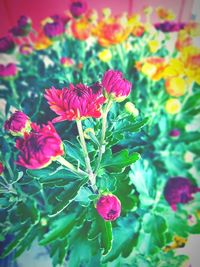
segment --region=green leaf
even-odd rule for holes
[[[156,191],[156,178],[154,173],[153,172],[152,168],[147,167],[149,166],[144,166],[141,161],[139,161],[137,162],[131,166],[131,170],[129,174],[130,178],[136,189],[139,194],[139,198],[142,205],[147,206],[152,205],[154,202],[155,195]]]
[[[27,238],[28,234],[32,231],[32,227],[35,225],[31,225],[28,223],[23,224],[25,225],[20,225],[22,226],[20,230],[16,235],[14,238],[14,240],[9,243],[4,249],[3,253],[0,256],[0,258],[3,258],[10,254],[17,246],[21,246],[20,245],[23,241],[23,240]]]
[[[117,121],[114,128],[113,133],[114,135],[118,133],[131,132],[137,132],[148,123],[149,118],[145,118],[141,121],[136,121],[134,117],[133,119],[133,116],[128,116],[127,118],[120,120]]]
[[[49,217],[53,217],[60,213],[62,211],[66,208],[67,208],[70,203],[74,200],[78,193],[81,187],[87,183],[88,182],[88,178],[87,178],[80,180],[80,179],[70,183],[66,186],[64,187],[64,191],[59,195],[56,197],[59,202],[53,209],[52,214],[49,215]]]
[[[76,162],[78,161],[79,162],[81,166],[85,167],[85,163],[84,159],[82,155],[82,153],[80,153],[80,148],[81,148],[79,144],[75,143],[72,143],[66,140],[64,141],[63,141],[65,148],[67,156],[71,157]]]
[[[93,208],[92,215],[93,213],[93,219],[92,223],[91,228],[88,233],[88,239],[91,240],[99,236],[100,242],[100,246],[103,250],[102,254],[105,255],[111,250],[112,246],[112,226],[111,222],[103,220],[97,212],[96,209]]]
[[[133,247],[135,247],[137,243],[137,236],[139,228],[139,221],[134,215],[130,214],[123,218],[121,217],[117,219],[116,223],[116,227],[113,228],[113,242],[112,249],[108,254],[103,257],[102,262],[103,263],[109,262],[115,260],[120,254],[124,257],[128,257],[133,249]]]
[[[140,156],[137,152],[133,152],[133,153],[129,155],[129,153],[127,149],[124,149],[119,152],[112,154],[111,150],[107,150],[105,154],[104,154],[102,158],[101,167],[107,168],[106,169],[110,172],[121,172],[123,168],[124,168],[131,165],[133,163],[137,161],[140,157]]]
[[[63,217],[57,219],[51,224],[51,228],[49,232],[45,234],[43,239],[38,242],[42,245],[46,245],[59,238],[63,238],[67,235],[68,235],[71,230],[75,224],[77,215],[74,211],[74,213],[69,213],[67,214]]]
[[[161,248],[165,245],[165,238],[164,234],[167,229],[167,225],[165,219],[162,217],[158,215],[148,213],[144,215],[142,224],[144,232],[148,234],[151,234],[152,242],[153,244],[151,245]],[[159,228],[159,232],[158,230]]]
[[[50,251],[50,255],[53,260],[53,266],[55,266],[62,265],[68,253],[68,248],[69,244],[68,237],[61,239],[54,240],[56,241],[52,244],[51,245]]]

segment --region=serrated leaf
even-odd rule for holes
[[[130,214],[123,218],[122,217],[117,219],[116,223],[116,227],[113,228],[113,242],[112,249],[108,254],[103,257],[102,262],[102,263],[106,263],[115,260],[120,254],[124,257],[128,257],[130,254],[134,246],[136,246],[137,242],[137,238],[139,227],[139,222],[137,218],[131,214]]]
[[[110,172],[121,172],[123,168],[124,168],[131,165],[133,163],[137,161],[140,157],[139,153],[135,152],[129,155],[129,153],[127,149],[125,149],[113,154],[112,154],[111,150],[107,150],[102,159],[101,165],[102,169],[103,167],[107,169]]]
[[[66,151],[67,155],[72,158],[77,162],[77,161],[79,162],[81,166],[85,167],[85,163],[84,159],[82,155],[82,153],[80,153],[80,146],[78,144],[69,142],[70,141],[64,140],[66,141],[63,141]]]
[[[58,194],[57,198],[59,202],[55,207],[52,212],[53,213],[49,215],[49,217],[53,217],[55,216],[65,209],[74,199],[78,193],[81,187],[87,183],[88,182],[88,178],[87,178],[80,180],[80,179],[70,183],[66,186],[64,191],[59,195]]]
[[[102,255],[106,255],[111,250],[112,246],[112,226],[111,222],[103,220],[94,208],[92,212],[93,216],[93,220],[92,222],[90,231],[88,233],[88,239],[90,240],[94,239],[98,236],[99,236],[100,242],[100,246],[103,250]]]

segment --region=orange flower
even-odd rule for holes
[[[43,50],[47,48],[52,45],[53,42],[41,32],[41,34],[40,32],[34,44],[34,49],[37,50]]]
[[[132,28],[131,24],[128,21],[126,17],[122,16],[122,17],[115,18],[117,17],[110,17],[106,19],[102,20],[99,21],[99,22],[93,31],[93,35],[96,36],[100,45],[106,47],[111,45],[115,45],[121,43],[126,40],[131,32]]]
[[[187,89],[187,84],[185,80],[186,79],[184,79],[180,77],[174,77],[167,79],[165,83],[166,90],[167,92],[170,96],[179,97],[185,94]]]
[[[164,76],[164,72],[166,65],[165,59],[160,57],[151,57],[149,58],[144,59],[140,62],[136,62],[136,64],[135,66],[137,70],[142,72],[144,74],[149,78],[153,80],[153,81],[157,81],[163,78]]]
[[[134,25],[132,31],[133,36],[137,37],[141,37],[144,33],[146,29],[144,25],[141,23],[137,23],[139,24]]]
[[[79,40],[85,40],[89,38],[90,37],[93,26],[85,17],[82,17],[82,18],[75,20],[72,21],[71,28],[72,33],[75,38]]]
[[[167,21],[171,21],[175,19],[175,15],[173,11],[171,10],[160,7],[159,6],[156,10],[156,12],[158,16],[161,20]]]

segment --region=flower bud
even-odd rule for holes
[[[179,112],[181,109],[181,104],[179,100],[174,98],[170,98],[172,99],[168,99],[165,105],[165,109],[167,112],[168,113],[173,115],[179,113]]]
[[[14,111],[16,112],[12,114],[9,119],[5,121],[4,126],[5,130],[9,132],[14,136],[23,136],[26,131],[27,133],[31,131],[31,123],[30,119],[27,115],[20,111]]]
[[[175,138],[179,136],[180,135],[180,131],[177,129],[172,129],[170,132],[170,136],[172,137],[176,137]]]
[[[0,53],[11,53],[14,49],[15,48],[15,44],[13,40],[10,36],[8,36],[0,38]]]
[[[87,9],[87,3],[83,0],[72,0],[70,4],[69,11],[70,9],[71,14],[75,17],[79,17],[85,13]]]
[[[75,65],[75,63],[73,59],[71,58],[63,57],[60,59],[60,63],[65,67],[73,67],[71,66]]]
[[[90,133],[95,136],[95,132],[93,128],[87,128],[84,132],[84,137],[87,139],[91,139],[90,134],[89,136]]]
[[[115,196],[111,194],[107,195],[105,195],[101,196],[97,202],[96,207],[97,211],[102,218],[107,221],[113,221],[117,219],[120,215],[121,211],[121,204],[118,198]]]
[[[2,174],[4,170],[4,168],[2,162],[0,162],[0,175],[2,175]]]
[[[102,86],[104,87],[106,96],[109,99],[115,100],[117,102],[122,102],[130,93],[132,84],[122,76],[124,75],[119,71],[111,70],[109,70],[105,72],[102,81]]]
[[[16,76],[17,72],[17,69],[15,64],[14,63],[10,63],[7,65],[0,64],[0,77],[5,78],[9,77],[13,77]]]
[[[129,113],[135,117],[137,117],[139,114],[139,110],[135,108],[135,105],[131,102],[127,102],[125,105],[125,110]]]
[[[182,203],[184,204],[189,202],[189,201],[193,200],[193,196],[192,195],[197,192],[200,192],[200,188],[197,187],[193,185],[189,179],[181,177],[174,177],[169,179],[164,189],[164,195],[166,200],[174,211],[176,211],[177,205],[177,204]]]
[[[187,163],[193,163],[193,162],[195,155],[195,154],[189,151],[187,151],[186,153],[185,151],[184,157],[184,161]]]

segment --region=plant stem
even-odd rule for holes
[[[84,154],[84,156],[86,167],[93,190],[95,191],[97,190],[96,185],[96,180],[91,167],[90,160],[89,158],[86,144],[83,131],[81,120],[78,120],[76,121],[78,130],[79,133],[81,146]]]
[[[106,134],[107,122],[107,115],[112,105],[112,101],[110,101],[112,100],[108,101],[107,106],[106,104],[105,110],[102,115],[102,127],[101,138],[100,143],[98,156],[97,160],[97,164],[95,170],[95,177],[96,177],[100,164],[102,157],[102,156],[104,152],[104,143]]]
[[[87,175],[87,173],[79,169],[75,169],[77,168],[72,164],[66,160],[62,157],[61,157],[57,158],[57,160],[58,162],[66,167],[74,173],[82,175]]]
[[[15,99],[16,103],[19,97],[16,90],[15,84],[13,79],[10,79],[10,86],[12,91],[13,97]]]

